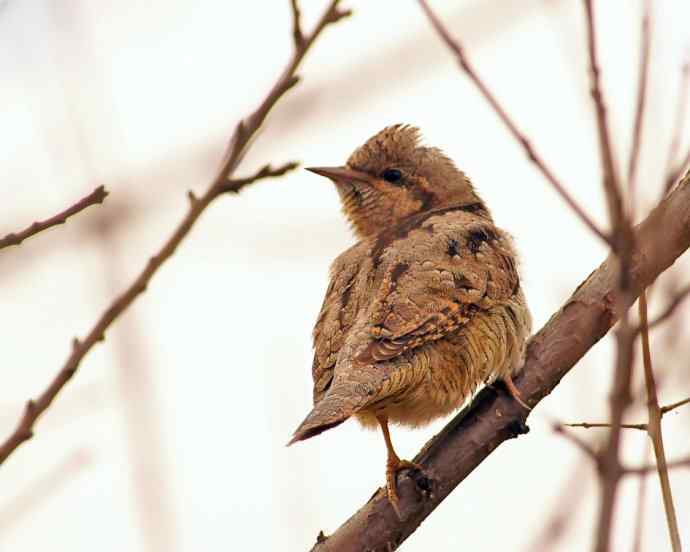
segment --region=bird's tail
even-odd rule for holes
[[[339,385],[334,385],[321,400],[315,406],[295,431],[287,446],[289,446],[298,441],[306,440],[338,425],[345,421],[366,404],[367,400],[374,394],[367,384],[354,384],[354,382],[343,383]]]

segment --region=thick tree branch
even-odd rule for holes
[[[312,551],[384,551],[396,549],[463,479],[503,442],[524,432],[526,413],[506,392],[486,387],[476,397],[472,404],[459,413],[442,431],[427,444],[414,460],[424,466],[427,479],[412,475],[402,475],[398,483],[403,519],[399,519],[387,500],[385,489],[379,489],[369,501],[334,533],[314,546]],[[550,392],[593,345],[606,334],[619,317],[615,296],[618,285],[617,258],[612,255],[580,285],[562,307],[529,342],[525,369],[514,381],[523,398],[531,405],[535,405]],[[690,245],[690,172],[635,230],[635,249],[632,257],[630,302],[673,263]],[[658,239],[662,231],[664,240]]]
[[[0,239],[0,249],[20,244],[25,240],[37,234],[54,226],[64,224],[68,218],[84,210],[92,205],[103,203],[109,192],[105,190],[104,186],[99,186],[92,192],[67,209],[43,221],[35,222],[22,231],[15,233],[11,233]]]
[[[231,176],[241,160],[252,138],[264,121],[267,115],[283,94],[298,82],[295,73],[307,52],[326,26],[339,20],[350,13],[337,9],[339,0],[331,0],[325,12],[319,20],[315,28],[294,51],[291,59],[276,83],[256,110],[238,124],[230,141],[224,162],[218,174],[202,196],[197,198],[192,192],[188,192],[189,202],[188,211],[177,227],[158,252],[151,257],[145,267],[125,291],[110,304],[83,340],[74,339],[71,353],[62,368],[50,384],[37,399],[28,402],[15,430],[0,447],[0,465],[23,443],[32,437],[34,424],[40,415],[48,408],[67,382],[72,378],[83,358],[98,342],[103,340],[107,329],[146,289],[152,278],[160,268],[173,254],[206,208],[219,196],[234,187],[238,191],[242,186],[261,178],[276,176],[276,171],[267,166],[251,178],[233,182]],[[279,169],[284,172],[295,167],[289,163]]]
[[[546,164],[527,137],[518,127],[487,86],[480,78],[470,63],[461,44],[453,38],[429,6],[425,0],[419,0],[420,5],[438,34],[455,56],[460,67],[467,75],[514,137],[521,145],[530,161],[534,164],[565,202],[588,228],[605,242],[610,243],[610,239],[594,222],[584,210],[569,193],[565,187]]]

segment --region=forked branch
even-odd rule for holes
[[[296,72],[305,56],[317,38],[327,26],[338,21],[350,13],[338,9],[339,0],[331,0],[326,10],[317,23],[313,31],[297,44],[291,58],[283,72],[256,110],[238,124],[230,140],[224,161],[215,179],[211,182],[202,196],[198,197],[192,192],[188,192],[189,204],[188,211],[171,235],[162,246],[149,260],[145,267],[121,295],[114,300],[83,339],[74,339],[71,353],[62,368],[49,385],[37,399],[28,401],[18,424],[13,432],[0,446],[0,465],[23,443],[32,437],[34,424],[39,417],[50,405],[68,381],[72,378],[84,357],[96,344],[104,339],[106,330],[146,289],[154,275],[173,254],[201,215],[216,198],[229,191],[237,191],[244,186],[261,178],[266,178],[280,175],[295,167],[295,163],[289,163],[276,170],[266,166],[251,178],[233,181],[231,177],[239,164],[251,140],[273,107],[284,94],[298,82]],[[298,12],[293,11],[293,16],[298,18]],[[300,27],[296,21],[295,28]]]

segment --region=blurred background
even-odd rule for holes
[[[329,262],[354,241],[330,182],[300,169],[281,179],[263,181],[213,203],[143,296],[114,325],[36,427],[36,436],[0,468],[0,549],[15,552],[46,549],[79,551],[308,550],[319,531],[332,532],[383,483],[385,454],[382,437],[351,423],[288,449],[284,445],[311,405],[311,331],[325,291]],[[234,124],[261,101],[291,54],[291,19],[288,0],[246,2],[34,0],[0,1],[0,146],[1,236],[57,213],[102,183],[112,193],[103,206],[91,208],[66,224],[0,253],[0,439],[13,430],[26,399],[39,393],[63,364],[74,336],[83,336],[115,296],[129,284],[187,211],[186,190],[202,191],[215,174]],[[454,62],[413,0],[392,2],[345,2],[355,15],[326,30],[299,72],[304,80],[279,103],[238,171],[238,177],[266,164],[298,160],[308,166],[341,164],[355,147],[384,126],[402,121],[420,126],[428,144],[440,147],[473,179],[500,224],[514,235],[522,256],[524,284],[538,329],[607,253],[548,186]],[[530,416],[530,435],[506,443],[474,471],[405,544],[403,550],[582,550],[590,547],[598,502],[597,482],[590,461],[550,427],[556,421],[605,421],[612,374],[612,344],[608,337],[598,344]],[[583,8],[579,0],[463,1],[432,3],[454,34],[462,39],[476,68],[578,201],[604,226],[606,217],[587,73]],[[690,4],[676,0],[653,0],[651,67],[637,199],[640,218],[660,196],[681,94],[681,69],[690,47]],[[642,1],[595,1],[603,80],[621,166],[627,160],[636,98]],[[690,332],[685,309],[651,336],[662,405],[690,396]],[[649,477],[641,504],[642,550],[670,549],[656,475]],[[627,477],[619,498],[613,550],[631,550],[638,519],[639,477]],[[688,455],[690,407],[663,418],[668,459]],[[670,473],[683,541],[690,543],[690,471]],[[652,318],[675,288],[689,283],[688,261],[681,259],[660,281],[651,298]],[[393,429],[398,453],[410,458],[445,422],[420,430]],[[624,433],[625,458],[633,465],[650,461],[645,433]],[[301,0],[305,30],[309,30],[327,1]],[[644,394],[640,394],[629,421],[646,422]],[[589,429],[578,435],[596,443],[607,431]],[[690,148],[690,133],[685,130],[680,153]],[[636,387],[642,391],[642,371],[636,371]]]

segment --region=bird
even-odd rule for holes
[[[511,235],[496,226],[489,210],[468,177],[438,148],[421,145],[421,132],[416,126],[397,124],[382,129],[351,154],[344,166],[307,168],[311,172],[332,180],[340,197],[342,209],[359,241],[336,258],[330,269],[330,281],[313,333],[313,408],[297,428],[288,445],[313,437],[354,417],[368,429],[381,428],[386,447],[386,492],[394,511],[401,517],[396,475],[403,470],[424,470],[418,463],[400,459],[393,446],[388,425],[420,427],[461,407],[481,385],[502,380],[511,396],[528,409],[511,378],[524,364],[526,343],[531,331],[531,317],[520,281],[517,256]]]

